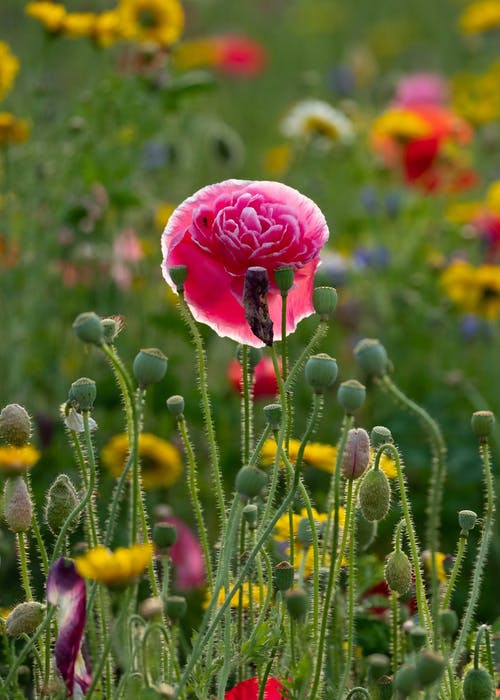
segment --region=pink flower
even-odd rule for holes
[[[202,549],[196,537],[193,532],[185,523],[175,516],[167,516],[161,519],[176,526],[177,532],[177,541],[170,547],[169,552],[175,571],[175,580],[176,588],[183,592],[202,587],[205,583],[205,569]]]
[[[259,690],[257,678],[253,678],[242,681],[224,694],[224,700],[258,700]],[[282,700],[284,697],[281,692],[283,687],[277,678],[269,678],[266,683],[264,695],[264,700]]]
[[[213,38],[214,46],[214,65],[222,71],[232,76],[253,78],[260,74],[266,65],[267,59],[266,51],[262,45],[250,37],[243,35],[222,35]]]
[[[444,106],[448,101],[449,93],[448,86],[444,78],[438,74],[430,73],[415,73],[402,77],[398,83],[394,100],[394,106],[410,108],[419,105],[423,105]]]
[[[162,237],[163,274],[167,282],[176,290],[168,271],[174,265],[185,265],[189,271],[184,288],[185,298],[195,318],[208,325],[220,335],[230,337],[238,342],[257,347],[263,346],[252,332],[246,320],[242,302],[245,274],[250,267],[261,267],[267,270],[270,283],[268,302],[270,315],[273,322],[275,339],[281,339],[281,297],[274,281],[274,269],[287,264],[295,269],[294,285],[288,294],[286,334],[294,331],[298,322],[313,312],[312,295],[314,274],[319,262],[319,253],[328,238],[328,228],[323,214],[314,202],[294,189],[278,182],[229,180],[202,188],[178,207],[169,220]]]
[[[272,360],[267,356],[263,356],[255,367],[254,374],[254,380],[252,392],[255,399],[267,398],[267,399],[275,397],[278,392],[278,385]],[[243,378],[242,367],[239,361],[234,357],[230,362],[227,369],[227,376],[232,387],[237,393],[242,394],[243,390]],[[281,370],[281,360],[279,360],[280,368]]]

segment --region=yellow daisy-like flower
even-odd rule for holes
[[[0,143],[21,143],[27,140],[29,135],[29,126],[27,120],[15,117],[13,114],[6,112],[0,112]]]
[[[395,108],[387,111],[377,118],[373,124],[373,137],[394,138],[402,141],[406,141],[425,136],[430,131],[430,127],[420,116],[409,110]]]
[[[150,433],[142,433],[139,437],[139,458],[141,466],[142,480],[145,489],[151,489],[159,487],[169,487],[177,482],[182,471],[182,463],[179,451],[170,443]],[[128,438],[126,434],[120,434],[113,437],[104,447],[101,454],[102,462],[116,478],[120,476],[126,463],[129,451]]]
[[[267,173],[276,177],[278,177],[284,174],[290,165],[292,157],[292,152],[289,146],[285,144],[281,144],[268,149],[264,155],[264,168]]]
[[[92,37],[99,46],[104,47],[110,46],[112,44],[120,37],[120,25],[121,27],[120,14],[115,10],[107,11],[96,15],[92,35]]]
[[[184,26],[184,12],[179,0],[121,0],[118,9],[120,15],[122,36],[127,39],[140,42],[151,42],[164,46],[168,46],[178,41]]]
[[[496,29],[500,27],[500,0],[479,0],[466,6],[459,19],[460,26],[463,32],[471,34],[480,33]]]
[[[66,36],[73,38],[89,37],[94,35],[95,31],[96,15],[93,13],[88,12],[82,13],[73,12],[66,14],[61,23],[60,31]]]
[[[450,559],[449,555],[441,552],[435,552],[435,558],[436,570],[437,578],[440,583],[446,583],[448,580],[448,576],[445,569],[445,562]],[[422,556],[426,572],[430,575],[431,571],[431,555],[430,551],[426,550],[422,554]]]
[[[444,291],[454,304],[466,311],[493,320],[500,316],[500,265],[484,265],[475,267],[464,261],[456,260],[441,275],[440,282]]]
[[[135,544],[129,548],[119,547],[113,552],[101,545],[74,559],[75,565],[80,575],[84,577],[104,584],[110,587],[121,587],[134,581],[148,567],[153,555],[153,546],[150,542],[145,544]]]
[[[9,474],[15,474],[23,472],[32,468],[38,461],[40,457],[39,451],[31,445],[26,445],[22,447],[6,446],[0,446],[0,471]]]
[[[488,208],[493,212],[500,215],[500,179],[492,183],[488,189],[486,195],[486,203]]]
[[[353,126],[349,118],[326,102],[320,100],[306,99],[294,105],[282,121],[281,128],[284,135],[292,139],[314,141],[324,147],[336,143],[351,143],[354,138],[354,131]]]
[[[0,101],[10,89],[19,70],[19,61],[12,53],[8,45],[4,42],[0,40]]]
[[[25,9],[26,14],[41,22],[47,31],[54,33],[61,31],[62,23],[66,16],[66,11],[64,6],[50,1],[37,1],[28,3]]]
[[[248,608],[251,596],[254,607],[259,607],[264,603],[267,593],[267,586],[263,585],[262,592],[258,582],[253,582],[251,587],[248,583],[244,583],[240,590],[232,598],[230,604],[231,609],[238,608],[240,599],[241,596],[241,604],[243,608]],[[226,591],[222,588],[218,594],[218,605],[221,606],[224,602],[226,598]],[[203,607],[206,609],[210,602],[210,593],[207,591],[206,597],[203,603]]]

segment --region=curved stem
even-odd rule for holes
[[[328,321],[320,321],[309,341],[296,361],[290,371],[284,386],[285,391],[291,389],[297,377],[299,372],[303,367],[306,361],[312,352],[315,346],[326,336],[328,329]]]
[[[459,538],[457,552],[451,573],[441,605],[441,610],[447,609],[450,603],[456,580],[461,568],[466,549],[467,541],[467,537],[462,535]]]
[[[354,696],[358,694],[362,694],[369,700],[370,700],[370,695],[367,689],[366,689],[362,687],[355,687],[350,690],[346,697],[346,700],[349,700]]]

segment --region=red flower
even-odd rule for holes
[[[224,700],[258,700],[259,689],[257,678],[253,678],[242,681],[230,690],[225,693]],[[284,700],[282,693],[283,687],[277,678],[269,678],[266,683],[264,694],[264,700]]]
[[[267,55],[263,46],[252,38],[242,35],[227,35],[213,38],[215,51],[214,64],[218,69],[227,74],[239,77],[255,77],[261,73],[267,62]]]
[[[278,386],[272,360],[267,356],[263,356],[256,366],[254,372],[253,396],[257,399],[264,398],[274,398],[278,392]],[[242,383],[242,366],[235,357],[229,364],[227,370],[227,375],[230,383],[235,392],[242,394],[243,390]],[[279,360],[280,368],[281,370],[281,360]]]

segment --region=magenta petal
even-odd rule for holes
[[[74,563],[68,559],[61,557],[54,563],[49,572],[47,582],[47,599],[50,604],[57,606],[58,635],[55,647],[55,654],[56,666],[66,684],[68,691],[68,696],[73,696],[76,683],[84,693],[90,685],[91,679],[81,655],[81,646],[86,616],[86,592],[84,579],[77,573]]]
[[[175,584],[178,589],[185,592],[205,585],[205,568],[202,549],[200,543],[191,529],[183,522],[178,518],[174,516],[167,516],[163,520],[176,526],[177,532],[177,541],[170,547],[169,552],[175,571]]]
[[[295,285],[289,296],[286,333],[293,332],[301,319],[312,313],[312,290],[314,273],[319,262],[319,254],[329,235],[324,216],[314,202],[294,189],[278,182],[230,180],[204,187],[182,203],[172,215],[162,236],[163,274],[167,282],[175,289],[168,270],[175,265],[185,265],[189,271],[184,288],[185,298],[196,320],[207,324],[220,335],[254,346],[262,345],[249,328],[242,305],[243,282],[248,267],[265,267],[272,281],[275,268],[285,265],[292,266],[295,271]],[[277,288],[273,283],[268,301],[274,325],[274,338],[281,339],[281,300]]]

